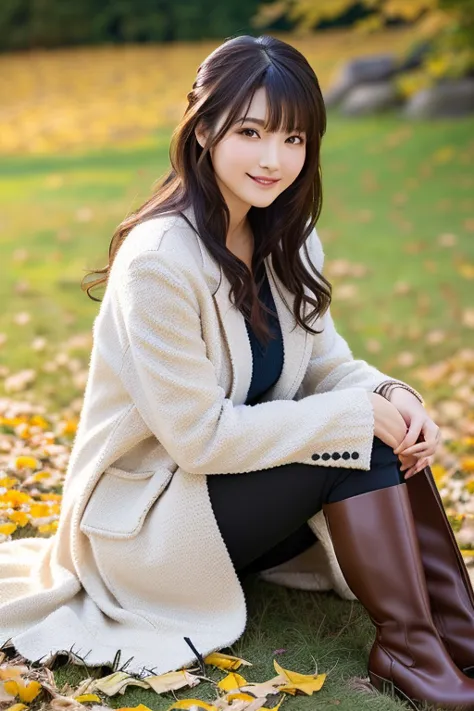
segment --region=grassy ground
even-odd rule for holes
[[[428,387],[421,373],[429,366],[451,358],[472,343],[473,320],[472,293],[474,271],[473,120],[408,123],[391,114],[377,119],[346,120],[331,114],[323,150],[324,208],[318,228],[326,250],[326,274],[334,286],[333,314],[339,330],[348,340],[356,357],[364,358],[391,375],[403,378],[422,390],[428,403],[454,395],[455,381],[441,377]],[[169,129],[150,132],[146,121],[140,128],[141,143],[133,148],[122,145],[80,153],[87,141],[88,118],[78,110],[89,105],[86,96],[75,93],[81,134],[56,135],[57,155],[33,155],[46,146],[33,133],[29,152],[29,109],[22,96],[15,98],[20,130],[2,134],[21,142],[6,144],[0,167],[0,259],[2,265],[0,327],[0,395],[44,404],[49,412],[79,411],[89,358],[91,325],[99,307],[80,290],[79,283],[87,268],[106,266],[111,233],[127,213],[147,199],[153,183],[167,168]],[[251,682],[274,677],[273,658],[286,668],[306,673],[327,672],[329,677],[320,692],[308,697],[287,698],[282,708],[295,709],[388,710],[402,708],[401,702],[351,689],[351,679],[364,676],[373,632],[366,614],[359,604],[345,602],[330,594],[315,594],[281,589],[251,578],[246,584],[249,613],[248,629],[230,651],[254,664],[242,673]],[[320,67],[324,85],[341,46],[327,37],[300,47]],[[130,688],[124,696],[110,698],[112,708],[140,704],[164,711],[173,699]],[[112,51],[93,50],[82,58],[97,66],[97,83],[110,81]],[[154,49],[141,49],[120,67],[148,67],[141,81],[162,76],[153,71]],[[65,70],[83,66],[74,52],[45,56],[35,67],[47,78],[49,63],[57,60]],[[37,101],[37,125],[60,110],[61,82],[45,102]],[[88,675],[86,670],[66,665],[55,670],[56,684],[75,683]],[[213,47],[186,48],[188,66],[180,65],[189,82],[189,66]],[[213,699],[211,686],[203,684],[177,696]],[[1,81],[23,86],[15,78],[22,58],[10,61]],[[127,95],[117,97],[132,102],[134,88],[125,75],[118,84]],[[27,389],[15,383],[15,375],[28,370],[31,383]],[[99,142],[101,128],[90,124],[90,146]],[[362,53],[365,47],[344,43],[350,54]],[[459,385],[467,387],[470,376],[457,371]],[[469,408],[469,398],[459,393],[460,407]],[[162,114],[174,119],[179,111],[176,107]],[[399,34],[393,49],[407,43]],[[210,671],[210,677],[219,681],[223,673]],[[373,52],[388,47],[383,38]],[[456,425],[461,429],[459,410],[455,410]],[[110,102],[108,117],[117,113]],[[143,85],[137,88],[137,96],[143,97]],[[99,53],[107,60],[100,64]]]
[[[243,667],[237,671],[248,681],[262,681],[275,675],[273,659],[285,668],[308,674],[327,672],[328,676],[322,689],[311,696],[286,697],[281,710],[300,711],[338,708],[342,711],[393,711],[405,708],[400,702],[369,690],[359,691],[351,690],[350,684],[366,676],[366,662],[373,634],[371,624],[363,608],[356,602],[342,601],[331,593],[313,594],[296,590],[287,590],[258,580],[252,575],[244,584],[248,602],[249,621],[245,634],[226,652],[238,656],[252,663],[253,667]],[[158,711],[165,711],[172,703],[172,694],[166,694],[167,699],[161,698],[146,690],[129,688],[123,698],[112,697],[109,704],[115,708],[144,704]],[[210,684],[203,683],[192,689],[178,692],[178,698],[199,698],[209,702],[216,697]],[[78,668],[63,667],[54,672],[58,684],[87,676]],[[206,673],[217,683],[225,674],[206,665]]]
[[[395,117],[349,121],[331,115],[323,152],[324,208],[318,227],[327,255],[327,273],[334,283],[333,315],[357,356],[367,358],[396,377],[415,377],[414,369],[452,354],[473,336],[468,310],[472,305],[474,250],[474,210],[472,164],[474,145],[472,138],[473,121],[406,124]],[[68,405],[81,391],[80,369],[87,365],[90,325],[99,308],[78,286],[87,269],[107,265],[111,232],[128,211],[145,200],[156,178],[166,170],[169,134],[157,134],[145,149],[105,151],[74,157],[5,157],[0,168],[0,203],[2,218],[0,257],[4,266],[0,295],[6,307],[0,314],[0,332],[6,340],[0,351],[1,362],[11,373],[26,368],[36,371],[33,395],[54,407]],[[64,360],[52,365],[59,351],[65,351]],[[78,344],[80,334],[84,334],[84,346]]]
[[[472,303],[472,284],[465,266],[474,263],[472,177],[469,165],[473,155],[472,120],[431,124],[404,124],[394,116],[349,122],[331,115],[324,148],[325,204],[319,226],[335,288],[333,309],[339,329],[348,339],[357,357],[364,357],[391,374],[406,378],[416,365],[438,361],[468,344],[472,331],[463,323],[462,314]],[[74,379],[87,367],[88,345],[67,347],[68,339],[89,333],[98,306],[79,291],[78,283],[85,268],[105,265],[111,231],[128,209],[144,200],[152,183],[167,164],[167,135],[158,133],[147,149],[109,151],[74,157],[9,158],[2,163],[0,178],[1,209],[3,224],[0,257],[4,266],[0,297],[9,306],[0,313],[0,330],[8,338],[0,352],[3,365],[11,372],[30,367],[38,374],[32,389],[20,394],[59,410],[81,395],[80,383]],[[273,677],[273,657],[286,667],[303,673],[330,672],[322,691],[309,698],[299,696],[284,703],[290,709],[328,708],[336,705],[343,709],[400,709],[400,702],[350,689],[349,679],[364,675],[373,631],[364,609],[330,595],[288,591],[251,579],[248,584],[249,620],[247,631],[231,651],[254,665],[246,675],[249,681]],[[122,697],[109,700],[115,708],[143,703],[154,709],[167,709],[173,697],[161,698],[150,692],[131,689]],[[87,676],[84,670],[64,666],[55,671],[58,684]],[[206,686],[177,695],[206,698]],[[56,371],[46,372],[59,353],[68,354]],[[446,337],[430,345],[426,336],[439,330]],[[20,326],[13,318],[19,313],[30,313],[30,321]],[[43,349],[33,350],[32,343],[41,336],[47,339]],[[365,267],[358,277],[346,271],[357,263]],[[272,651],[284,648],[286,653],[274,655]],[[223,676],[218,671],[210,676],[217,680]]]

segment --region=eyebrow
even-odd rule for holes
[[[258,118],[246,117],[242,117],[235,122],[237,123],[250,122],[255,123],[259,125],[264,126],[265,122],[264,120]]]
[[[243,117],[239,119],[234,123],[239,123],[250,122],[263,126],[265,125],[265,121],[261,119],[257,118],[249,117]],[[304,132],[304,131],[305,130],[296,128],[295,130],[297,131]]]

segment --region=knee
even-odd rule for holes
[[[371,466],[381,466],[393,463],[398,463],[398,456],[394,452],[393,448],[385,443],[379,437],[374,436],[373,443],[371,461]]]

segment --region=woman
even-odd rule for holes
[[[59,528],[53,539],[12,541],[0,547],[0,642],[10,641],[24,657],[50,663],[55,653],[66,650],[72,661],[85,654],[88,665],[108,664],[119,650],[132,672],[146,668],[157,674],[192,664],[196,658],[232,644],[245,632],[246,609],[241,577],[294,557],[320,540],[332,586],[344,597],[357,596],[373,620],[378,632],[369,659],[369,676],[378,690],[393,685],[398,693],[414,699],[474,708],[474,681],[462,672],[474,663],[472,590],[427,466],[439,440],[439,429],[425,413],[422,397],[409,386],[354,358],[346,342],[336,331],[330,314],[331,286],[322,274],[324,252],[314,227],[321,209],[320,145],[327,121],[317,78],[305,58],[290,45],[270,37],[239,36],[220,45],[201,65],[182,121],[173,134],[170,171],[152,197],[118,227],[110,247],[110,263],[86,289],[105,283],[107,288],[93,329],[94,341],[82,412],[65,482]]]

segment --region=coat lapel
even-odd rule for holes
[[[229,397],[235,404],[243,404],[247,397],[251,382],[253,365],[252,352],[244,317],[240,311],[234,307],[229,297],[230,283],[218,264],[210,254],[198,234],[196,219],[192,207],[181,210],[194,227],[193,234],[199,244],[205,272],[208,277],[221,324],[224,337],[227,343],[232,372],[232,382]],[[303,328],[297,325],[292,312],[294,297],[278,278],[274,271],[270,254],[265,260],[265,266],[274,300],[282,332],[284,353],[284,361],[282,371],[278,380],[261,399],[262,402],[278,399],[291,399],[299,386],[311,354],[311,336]]]

